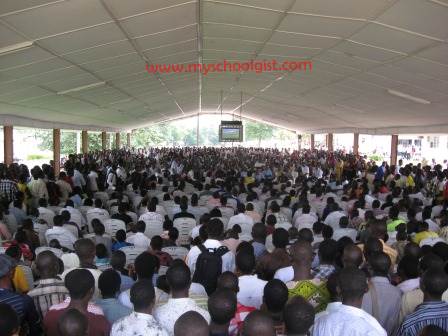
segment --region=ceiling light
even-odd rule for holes
[[[392,95],[400,97],[408,100],[422,104],[430,104],[431,102],[425,99],[417,97],[398,91],[390,89],[388,89],[387,92]]]
[[[12,45],[1,48],[0,49],[0,56],[16,52],[25,50],[32,47],[33,45],[33,41],[25,41],[27,42],[23,42],[16,44]]]
[[[104,82],[100,82],[89,84],[87,85],[74,88],[58,92],[56,93],[59,95],[63,95],[69,93],[76,92],[84,90],[98,87],[102,86],[106,84],[106,82],[102,81]]]

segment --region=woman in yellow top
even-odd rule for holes
[[[420,244],[421,241],[425,239],[432,238],[438,238],[439,236],[436,232],[430,231],[429,232],[429,228],[428,223],[424,222],[420,222],[418,226],[418,231],[412,239],[414,243]]]

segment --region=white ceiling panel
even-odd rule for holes
[[[112,21],[98,0],[75,0],[73,1],[66,1],[60,2],[47,6],[38,7],[31,10],[3,17],[2,19],[15,28],[34,39],[37,39],[99,24]]]
[[[145,50],[182,42],[197,38],[197,29],[196,25],[191,25],[185,27],[152,34],[142,37],[135,39],[135,41],[139,46],[143,50]]]
[[[338,51],[351,55],[356,56],[374,61],[383,62],[389,61],[406,55],[405,53],[397,52],[376,47],[353,42],[351,41],[343,41],[333,48],[333,50]]]
[[[94,61],[107,58],[131,53],[135,51],[130,42],[126,40],[125,41],[121,41],[89,48],[81,51],[72,52],[67,54],[64,54],[63,57],[73,62],[80,64]]]
[[[329,48],[335,45],[340,42],[340,38],[330,37],[318,36],[306,34],[294,33],[283,32],[275,31],[271,39],[270,38],[270,43],[277,44],[292,46],[314,48]]]
[[[429,59],[430,60],[448,65],[448,43],[444,43],[432,48],[429,48],[417,54],[416,56],[423,58]]]
[[[202,31],[204,38],[226,38],[233,39],[246,40],[258,42],[263,42],[270,37],[271,30],[264,28],[260,28],[239,26],[228,24],[206,22],[201,26],[203,27]]]
[[[0,8],[0,15],[5,15],[9,13],[27,10],[29,10],[35,7],[46,5],[51,5],[49,4],[59,2],[62,0],[2,0]]]
[[[152,1],[144,0],[134,0],[130,1],[116,0],[106,0],[106,3],[112,10],[117,17],[117,18],[122,19],[131,16],[140,15],[143,13],[158,11],[162,10],[165,8],[178,6],[190,2],[195,2],[195,0],[150,0]]]

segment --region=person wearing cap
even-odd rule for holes
[[[25,324],[28,326],[30,335],[39,335],[41,331],[40,323],[40,319],[35,307],[33,300],[29,296],[16,293],[12,287],[12,281],[17,263],[14,259],[5,254],[0,254],[0,303],[5,303],[10,305],[16,312],[19,317],[21,325]]]

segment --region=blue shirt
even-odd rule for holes
[[[112,251],[115,251],[121,249],[123,247],[130,246],[134,245],[126,242],[114,242],[116,243],[112,244]]]
[[[448,330],[448,303],[441,301],[431,301],[427,302],[424,302],[416,307],[415,311],[407,316],[398,331],[396,336],[417,336],[424,327],[430,325],[440,326],[439,327],[446,331]]]
[[[132,309],[126,307],[120,303],[117,299],[113,298],[108,298],[110,299],[100,299],[96,300],[96,304],[101,307],[107,320],[112,324],[117,320],[128,315],[132,312]]]
[[[134,281],[131,277],[124,275],[123,274],[119,272],[121,279],[121,283],[120,292],[126,291],[127,290],[131,288],[134,283]]]

